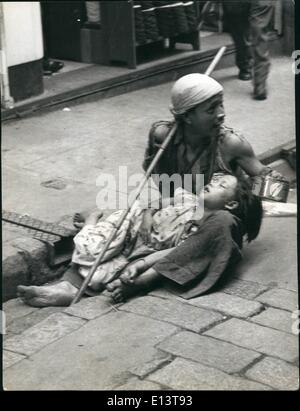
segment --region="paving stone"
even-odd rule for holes
[[[298,296],[296,292],[284,289],[274,288],[264,293],[256,298],[256,300],[273,307],[279,308],[291,311],[298,310]]]
[[[137,366],[135,366],[129,370],[131,373],[139,377],[143,378],[148,374],[152,372],[159,367],[160,367],[165,363],[171,361],[171,357],[172,356],[167,353],[160,351],[159,351],[156,359],[151,361],[152,362],[147,362],[140,364]]]
[[[252,301],[241,298],[233,295],[229,295],[225,293],[221,292],[218,292],[203,296],[202,296],[189,300],[189,304],[207,309],[220,311],[227,315],[239,317],[246,318],[261,311],[262,305],[256,301]]]
[[[85,320],[60,313],[55,313],[50,316],[41,322],[23,332],[23,333],[15,336],[5,341],[4,346],[8,350],[27,355],[30,355],[47,345],[68,334],[85,324]]]
[[[289,333],[293,333],[292,327],[296,319],[291,317],[291,313],[287,311],[273,308],[267,308],[266,310],[255,316],[251,317],[251,321],[268,327],[273,328]]]
[[[245,247],[243,260],[238,265],[236,269],[236,275],[239,279],[244,280],[252,281],[263,284],[269,287],[277,287],[283,289],[293,290],[297,292],[298,288],[297,271],[297,221],[295,217],[289,218],[268,217],[263,220],[262,228],[257,241],[251,243]]]
[[[73,224],[73,220],[74,214],[69,214],[61,217],[56,223],[57,224],[62,226],[69,230],[74,231],[74,235],[77,231]]]
[[[298,355],[298,340],[296,336],[249,322],[234,318],[229,320],[222,324],[218,325],[204,333],[204,335],[211,336],[244,347],[269,355],[281,358],[291,362],[295,361]]]
[[[3,332],[3,341],[5,341],[16,335],[16,334],[11,332],[6,329],[5,332],[4,334]]]
[[[257,381],[268,385],[278,389],[279,390],[299,390],[299,370],[298,368],[278,359],[267,357],[262,360],[256,364],[250,369],[246,372],[246,376],[252,379]]]
[[[133,390],[160,390],[164,389],[160,386],[160,385],[150,381],[144,380],[140,380],[137,378],[132,378],[125,384],[121,386],[116,387],[115,390],[128,390],[126,391]]]
[[[19,334],[23,332],[27,329],[37,324],[54,313],[62,311],[62,307],[47,307],[43,308],[37,309],[25,316],[16,319],[11,322],[7,327],[7,333]]]
[[[109,312],[114,309],[116,309],[109,298],[101,296],[97,296],[95,297],[91,297],[82,299],[81,301],[64,310],[67,313],[79,317],[89,320],[91,320]]]
[[[121,306],[120,309],[163,321],[169,322],[184,328],[197,332],[199,332],[209,326],[223,319],[222,315],[185,304],[179,303],[181,302],[165,299],[166,300],[150,296],[146,296],[131,301]]]
[[[240,371],[251,363],[256,359],[260,357],[261,354],[221,341],[208,337],[189,332],[180,332],[159,344],[157,348],[168,352],[173,355],[182,357],[219,369],[228,373],[234,373]]]
[[[8,222],[6,225],[4,221],[4,225],[2,220],[2,222],[3,226],[2,227],[2,243],[4,244],[23,236],[23,234],[19,231],[21,230],[16,230],[9,227]]]
[[[238,296],[242,298],[245,298],[250,300],[253,299],[263,292],[269,289],[268,288],[268,287],[264,285],[254,282],[247,281],[235,279],[234,279],[227,284],[222,287],[222,292],[228,293],[229,294]]]
[[[232,376],[208,366],[183,359],[176,358],[172,363],[148,376],[147,379],[163,385],[165,385],[176,390],[244,390],[269,390],[272,389],[262,384],[239,377]]]
[[[165,288],[159,288],[154,290],[147,294],[149,295],[162,298],[171,299],[175,300],[180,301],[183,303],[187,303],[188,300],[187,300],[176,295]]]
[[[3,369],[5,369],[26,358],[26,356],[12,352],[5,350],[3,350]]]
[[[46,181],[41,182],[41,185],[47,188],[51,188],[59,190],[65,189],[67,186],[67,182],[63,180],[65,179],[59,178],[55,179],[53,179]]]
[[[2,251],[2,277],[3,291],[2,289],[3,300],[5,301],[16,296],[17,288],[18,285],[23,284],[27,285],[29,280],[29,268],[25,258],[20,252],[21,251],[8,244],[4,244]]]
[[[33,258],[45,258],[47,255],[47,245],[42,242],[36,239],[28,237],[24,238],[23,236],[23,238],[19,238],[12,241],[10,244],[19,249],[28,253]]]
[[[33,284],[39,285],[43,284],[48,281],[52,280],[56,276],[55,270],[50,269],[48,265],[49,255],[49,251],[45,243],[36,239],[32,238],[20,238],[15,240],[10,243],[23,254],[27,262],[29,268],[30,276],[30,283]]]
[[[20,298],[15,298],[17,299],[12,299],[8,301],[3,304],[2,308],[6,315],[6,325],[8,325],[14,320],[27,315],[35,311],[39,310],[39,309],[25,304]]]
[[[178,331],[178,328],[173,325],[130,313],[111,311],[110,313],[87,322],[84,326],[56,341],[30,356],[29,360],[24,361],[7,369],[3,378],[6,387],[11,390],[111,390],[126,383],[129,379],[133,377],[129,370],[136,366],[151,362],[161,357],[159,351],[154,347],[166,338]],[[73,317],[70,318],[82,321],[84,320]]]

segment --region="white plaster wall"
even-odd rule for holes
[[[3,2],[4,26],[5,33],[6,51],[7,66],[12,66],[37,60],[43,58],[43,44],[41,18],[40,2]]]

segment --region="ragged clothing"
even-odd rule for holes
[[[170,205],[155,212],[153,216],[153,224],[150,238],[149,245],[145,245],[141,248],[142,238],[138,235],[143,219],[144,210],[137,201],[130,213],[126,218],[103,257],[102,262],[97,269],[93,277],[91,285],[96,287],[101,283],[105,284],[117,277],[120,272],[128,263],[127,255],[134,253],[138,248],[143,255],[152,253],[156,251],[173,247],[177,245],[187,237],[187,233],[182,234],[186,223],[191,220],[199,204],[199,200],[197,196],[179,187],[175,192],[174,201],[174,205]],[[100,220],[96,225],[86,225],[74,238],[75,247],[72,258],[72,262],[79,265],[79,274],[86,278],[90,268],[102,250],[108,239],[112,230],[116,225],[124,210],[120,210],[111,214],[105,221]],[[126,250],[130,250],[130,252],[123,252]]]
[[[156,250],[171,248],[178,245],[183,239],[182,237],[185,224],[191,220],[198,207],[200,207],[199,200],[197,196],[179,187],[175,191],[174,200],[174,204],[157,211],[153,216],[153,221],[152,230],[150,236],[150,245]]]
[[[243,238],[243,228],[240,220],[227,211],[223,210],[206,213],[201,220],[193,221],[186,225],[187,234],[191,233],[180,246],[156,263],[153,267],[156,271],[164,277],[169,280],[169,284],[170,290],[184,298],[189,299],[205,293],[211,289],[218,281],[225,272],[241,259],[242,242]],[[196,228],[192,234],[191,230]]]
[[[88,274],[91,267],[102,250],[116,225],[120,219],[124,210],[119,210],[108,216],[105,220],[100,220],[96,225],[85,225],[81,230],[74,238],[74,244],[75,246],[72,257],[72,263],[79,265],[78,272],[84,279]],[[141,224],[142,220],[143,209],[136,205],[127,216],[104,255],[102,259],[102,263],[98,266],[89,285],[92,288],[97,290],[103,288],[103,285],[115,279],[128,263],[127,259],[122,253],[127,236],[129,228],[134,232],[137,232]]]
[[[196,179],[196,175],[204,174],[204,184],[208,184],[214,172],[222,172],[236,175],[240,179],[244,173],[237,164],[227,164],[222,154],[221,143],[231,134],[238,134],[232,128],[222,125],[217,141],[213,141],[204,149],[200,155],[195,157],[194,161],[191,162],[186,159],[186,145],[184,144],[182,124],[177,122],[177,131],[171,143],[166,147],[162,156],[152,171],[152,177],[157,184],[156,177],[163,174],[171,175],[178,174],[182,176],[182,182],[185,174],[192,174],[193,180],[192,192],[197,193],[199,189]],[[143,164],[143,169],[147,171],[155,155],[174,124],[174,121],[159,121],[152,125],[149,135],[148,144],[145,153]],[[175,193],[171,191],[171,196]]]

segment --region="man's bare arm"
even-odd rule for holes
[[[246,138],[240,135],[231,133],[231,135],[227,137],[223,144],[226,151],[229,155],[231,160],[235,160],[240,167],[250,176],[264,175],[269,174],[273,176],[279,178],[283,176],[276,171],[267,166],[262,164],[258,158],[257,158],[251,145]]]

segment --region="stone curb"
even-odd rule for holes
[[[8,243],[3,245],[2,252],[2,296],[3,301],[6,301],[12,298],[16,298],[16,289],[18,285],[22,284],[26,285],[29,284],[29,266],[23,253],[19,250]]]
[[[4,244],[2,250],[2,300],[4,302],[17,296],[17,286],[33,284],[40,285],[54,279],[65,269],[61,267],[55,269],[51,269],[48,264],[50,256],[50,250],[45,243],[39,240],[24,236],[21,236]]]

